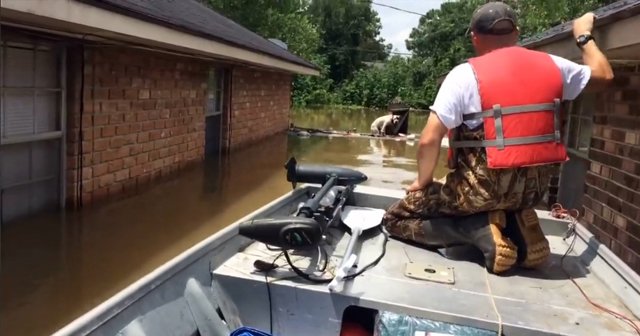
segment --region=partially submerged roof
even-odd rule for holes
[[[201,56],[210,57],[268,67],[295,73],[319,75],[319,70],[317,66],[269,40],[255,33],[195,0],[29,0],[2,0],[0,14],[4,24],[14,24],[76,34],[84,39],[99,38],[113,39],[145,46],[149,46]]]
[[[595,31],[600,27],[635,16],[640,14],[640,1],[636,0],[621,0],[597,9],[593,11],[596,17],[594,24]],[[572,37],[573,21],[572,20],[551,28],[543,32],[522,41],[521,45],[528,48],[534,48],[560,40]]]

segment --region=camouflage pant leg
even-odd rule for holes
[[[472,168],[465,166],[448,174],[444,183],[434,182],[423,190],[408,193],[404,198],[391,205],[387,210],[383,218],[383,223],[390,235],[424,244],[426,242],[421,222],[425,219],[450,215],[465,215],[494,210],[512,210],[532,208],[540,202],[547,189],[550,177],[550,167],[542,166],[512,169],[491,170],[482,165]]]

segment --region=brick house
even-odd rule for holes
[[[295,74],[318,75],[318,68],[275,42],[265,39],[206,7],[196,0],[28,0],[1,0],[0,5],[0,107],[0,223],[49,208],[76,207],[135,190],[201,160],[218,158],[224,151],[248,145],[288,128],[292,79]]]
[[[582,217],[580,221],[597,239],[636,272],[640,274],[640,34],[640,3],[636,0],[623,0],[594,11],[597,17],[594,34],[598,45],[610,61],[615,71],[614,85],[601,93],[585,92],[576,100],[567,105],[565,112],[565,140],[569,150],[570,160],[560,167],[556,185],[551,189],[558,193],[550,196],[550,202],[559,201],[566,208],[580,209]],[[523,46],[557,55],[582,63],[580,50],[576,47],[572,32],[572,21],[552,28],[533,38],[523,42]]]

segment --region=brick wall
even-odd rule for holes
[[[635,69],[623,69],[616,69],[615,85],[602,96],[606,103],[598,107],[594,119],[594,126],[589,157],[591,164],[586,177],[585,195],[583,200],[585,211],[583,221],[591,232],[634,270],[640,273],[640,73]]]
[[[558,202],[558,193],[559,189],[560,177],[562,170],[562,165],[554,165],[553,167],[552,174],[551,178],[549,182],[549,186],[547,194],[543,196],[543,203],[540,208],[550,208],[554,203]]]
[[[289,124],[289,120],[291,85],[291,75],[274,72],[259,71],[254,69],[235,67],[232,74],[231,109],[231,122],[229,148],[238,148],[287,129]]]
[[[539,208],[545,208],[549,209],[552,205],[558,202],[559,191],[560,183],[560,178],[562,174],[562,164],[556,164],[553,168],[551,178],[549,184],[549,188],[547,194],[543,198],[544,204]],[[571,107],[571,102],[567,101],[563,101],[562,108],[563,111],[561,121],[561,132],[563,139],[568,131],[568,118]]]
[[[159,178],[168,175],[185,166],[202,158],[204,145],[204,115],[207,65],[199,61],[138,50],[109,47],[87,48],[85,52],[84,77],[84,102],[79,99],[79,89],[82,84],[78,64],[81,64],[80,51],[76,50],[69,63],[73,67],[70,82],[75,90],[71,90],[68,116],[67,167],[67,198],[72,204],[87,203],[135,189]]]

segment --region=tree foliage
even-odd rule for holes
[[[582,0],[578,1],[572,0],[538,0],[534,1],[508,0],[506,2],[513,6],[520,17],[521,33],[522,38],[527,38],[539,33],[553,26],[558,25],[571,20],[587,12],[612,3],[617,0]]]
[[[426,101],[432,102],[437,92],[437,83],[449,70],[473,56],[473,49],[469,35],[467,31],[473,11],[485,2],[484,0],[460,0],[443,3],[439,9],[430,10],[421,18],[417,27],[413,29],[406,43],[407,49],[411,50],[415,58],[428,59],[431,67],[423,81],[416,89],[422,92]],[[571,20],[587,12],[616,1],[614,0],[585,0],[581,1],[569,0],[503,0],[515,10],[518,16],[521,40],[542,32],[554,26]]]
[[[329,67],[329,76],[337,84],[342,83],[345,79],[349,79],[354,72],[362,68],[363,62],[384,60],[387,56],[391,46],[385,46],[383,39],[379,37],[381,26],[377,13],[371,7],[370,3],[351,0],[313,0],[309,7],[309,15],[316,24],[322,36],[321,53],[326,56]]]
[[[265,37],[279,39],[287,43],[290,50],[322,68],[320,77],[296,76],[293,85],[293,99],[295,105],[353,105],[369,107],[385,107],[394,97],[399,97],[414,107],[427,109],[437,93],[437,83],[447,72],[473,55],[473,50],[467,30],[473,10],[487,1],[483,0],[450,0],[424,14],[406,41],[407,49],[411,51],[411,57],[390,56],[391,46],[386,44],[380,36],[380,19],[368,0],[204,0],[213,8],[237,22]],[[503,0],[511,5],[518,14],[521,38],[528,38],[558,24],[568,21],[616,0]]]

